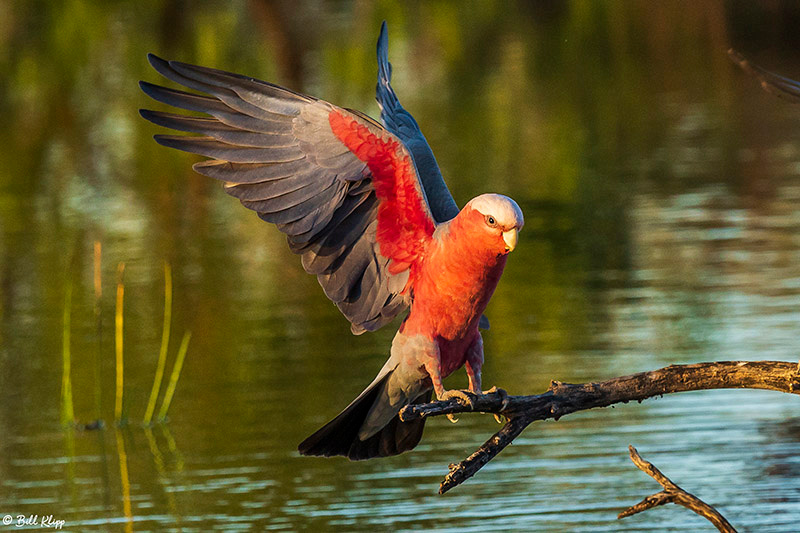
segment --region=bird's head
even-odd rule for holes
[[[512,251],[516,246],[519,232],[524,224],[523,214],[517,203],[509,197],[498,194],[483,194],[471,200],[464,208],[462,212],[468,217],[473,227],[473,236],[483,242],[498,254],[506,254]]]

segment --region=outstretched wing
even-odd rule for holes
[[[433,234],[435,224],[410,153],[397,137],[364,115],[262,81],[222,71],[165,60],[149,54],[151,65],[166,78],[207,95],[189,93],[140,82],[141,89],[153,99],[181,109],[206,113],[203,117],[144,110],[140,114],[155,124],[201,136],[161,135],[154,137],[160,144],[212,158],[194,165],[197,172],[225,182],[224,190],[286,234],[292,251],[301,255],[304,270],[316,275],[325,292],[352,324],[353,333],[378,329],[409,305],[408,281]]]
[[[432,151],[413,116],[403,108],[390,84],[392,70],[388,58],[388,39],[386,21],[382,24],[377,46],[378,68],[378,81],[376,89],[376,97],[381,110],[381,120],[386,128],[400,139],[410,152],[412,156],[421,182],[425,191],[434,219],[439,223],[452,219],[458,214],[459,209],[447,187]]]

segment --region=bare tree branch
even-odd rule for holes
[[[800,395],[800,374],[797,363],[780,361],[729,361],[670,366],[656,370],[629,375],[595,383],[573,384],[552,381],[548,391],[539,395],[507,396],[502,390],[480,395],[464,392],[471,400],[471,405],[456,398],[444,401],[406,406],[399,414],[403,421],[434,416],[475,411],[502,414],[508,419],[506,425],[469,457],[460,463],[450,466],[450,470],[440,486],[439,492],[444,493],[470,478],[520,434],[529,424],[537,420],[556,419],[574,412],[645,399],[670,393],[712,389],[743,388],[772,390]]]
[[[629,446],[630,455],[631,459],[638,468],[652,477],[662,486],[665,490],[647,497],[636,505],[630,507],[618,515],[618,520],[657,506],[672,503],[682,506],[709,520],[718,530],[724,533],[736,533],[735,528],[713,507],[707,504],[698,498],[682,489],[667,477],[655,466],[641,457],[633,446]]]

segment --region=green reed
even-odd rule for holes
[[[71,339],[71,317],[72,295],[72,281],[68,278],[65,290],[65,295],[62,327],[62,377],[61,400],[61,422],[63,426],[71,426],[75,423],[71,377],[71,353],[70,349]]]
[[[165,280],[164,297],[164,316],[160,351],[153,383],[148,403],[143,420],[145,426],[150,425],[160,390],[165,368],[170,334],[172,302],[172,280],[170,264],[165,262],[164,267]]]
[[[191,332],[187,331],[184,335],[175,361],[169,383],[164,396],[158,415],[158,420],[164,422],[169,408],[179,379],[191,336]]]
[[[119,425],[123,423],[122,419],[124,380],[123,328],[124,281],[124,276],[125,262],[120,262],[118,266],[118,277],[116,293],[115,328],[116,379],[115,400],[115,414],[114,419],[116,424]]]

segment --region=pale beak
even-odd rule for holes
[[[502,233],[503,239],[506,244],[506,249],[508,253],[514,250],[517,244],[518,240],[518,232],[517,228],[513,228],[509,230]]]

